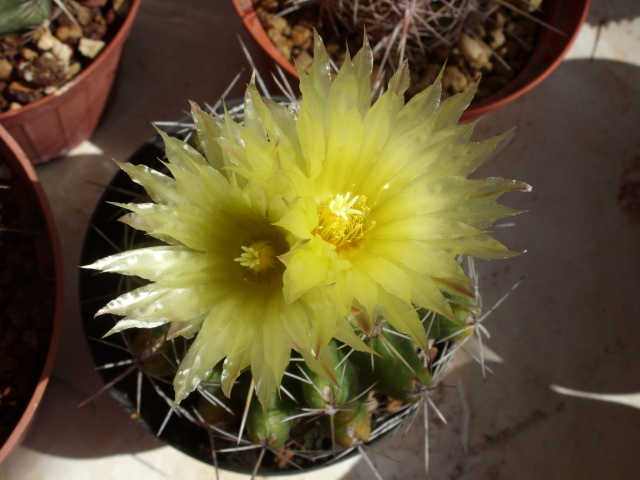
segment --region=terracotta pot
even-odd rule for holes
[[[472,103],[462,116],[461,122],[467,122],[503,106],[519,97],[541,82],[558,66],[573,43],[587,15],[591,0],[546,0],[547,5],[543,21],[565,34],[558,33],[547,28],[542,28],[539,38],[525,67],[512,82],[501,90],[480,101]],[[297,71],[290,61],[283,56],[275,46],[260,23],[253,6],[252,0],[233,0],[234,5],[245,26],[253,38],[268,55],[282,68],[291,75],[297,77]]]
[[[0,462],[22,441],[41,401],[51,373],[58,345],[63,315],[63,267],[62,252],[54,218],[43,189],[31,163],[17,143],[4,128],[0,125],[0,157],[13,173],[9,185],[13,201],[19,207],[21,215],[29,211],[30,225],[37,230],[36,234],[26,234],[35,252],[36,266],[34,270],[40,285],[44,285],[43,301],[40,305],[35,298],[29,298],[33,302],[27,314],[35,319],[34,308],[39,308],[37,324],[31,332],[37,327],[39,343],[43,338],[49,341],[39,345],[37,357],[42,359],[40,363],[32,364],[28,371],[29,380],[34,387],[21,416],[15,425],[10,425],[6,428],[13,428],[12,432],[0,447]],[[10,323],[9,315],[2,314],[0,321]],[[4,409],[0,397],[0,413]],[[0,324],[0,333],[4,326]]]
[[[91,137],[97,126],[107,103],[115,78],[123,46],[133,25],[141,0],[134,0],[126,19],[113,39],[93,62],[55,94],[46,96],[17,110],[0,113],[0,123],[17,141],[33,164],[39,164],[62,156],[83,141]]]

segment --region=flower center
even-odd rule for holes
[[[242,246],[243,253],[239,257],[234,259],[234,261],[238,262],[243,266],[247,268],[256,274],[263,274],[274,267],[277,261],[275,248],[273,242],[267,240],[255,241],[249,246]]]
[[[317,233],[326,241],[338,247],[359,240],[374,225],[372,224],[365,228],[365,224],[367,216],[370,211],[366,204],[366,197],[362,196],[355,196],[351,199],[351,192],[348,192],[344,195],[338,194],[329,198],[328,202],[319,208],[319,222]]]

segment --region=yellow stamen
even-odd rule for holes
[[[241,248],[244,252],[239,257],[234,259],[234,261],[239,262],[243,266],[251,270],[256,274],[265,272],[274,266],[276,259],[276,253],[272,241],[258,241],[251,244],[249,247],[243,246]]]
[[[371,224],[365,229],[366,218],[370,210],[366,204],[366,197],[362,196],[355,196],[351,199],[351,192],[347,192],[344,196],[339,194],[334,197],[330,197],[329,201],[319,209],[319,224],[317,232],[324,240],[338,247],[359,240],[373,225]],[[356,203],[358,208],[353,208]]]
[[[363,213],[359,210],[351,208],[359,198],[359,196],[356,196],[352,199],[350,199],[351,192],[347,192],[345,196],[338,194],[335,198],[331,199],[328,205],[331,212],[335,215],[341,217],[345,220],[349,220],[347,215],[354,214],[361,214]]]

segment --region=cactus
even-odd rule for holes
[[[497,259],[515,254],[484,232],[498,218],[517,213],[494,202],[505,191],[529,191],[525,183],[501,179],[469,180],[463,178],[489,154],[499,139],[467,145],[472,126],[455,126],[469,95],[440,102],[438,84],[403,108],[402,92],[408,85],[406,71],[400,70],[384,95],[370,108],[372,56],[367,43],[332,83],[327,55],[320,38],[316,38],[316,67],[301,82],[303,99],[280,103],[260,97],[253,81],[248,87],[243,106],[206,113],[193,104],[193,124],[183,122],[169,134],[158,131],[167,157],[155,163],[156,150],[144,147],[152,164],[120,164],[124,172],[147,191],[132,199],[110,197],[126,225],[118,253],[85,267],[125,275],[126,282],[117,281],[118,296],[97,312],[110,326],[111,342],[120,342],[132,357],[117,364],[128,369],[111,377],[110,385],[137,371],[139,381],[133,384],[136,414],[143,415],[140,401],[154,392],[169,413],[158,427],[161,433],[173,415],[210,438],[213,463],[255,462],[254,474],[267,465],[282,469],[302,468],[334,461],[384,435],[428,405],[457,346],[466,340],[467,323],[476,328],[477,293],[470,255]],[[322,165],[314,164],[314,157],[336,141],[347,162],[362,157],[366,163],[346,171],[343,164],[329,155]],[[354,124],[363,121],[376,134],[366,142]],[[418,163],[405,148],[414,141],[420,152],[428,151]],[[317,136],[334,130],[336,137],[325,145]],[[402,140],[387,139],[389,148],[374,142],[392,133]],[[357,174],[368,181],[352,194]],[[144,245],[139,231],[161,244]],[[144,378],[151,390],[141,391]],[[349,149],[357,145],[365,155]],[[116,187],[110,194],[122,195]]]
[[[11,33],[17,33],[25,29],[37,26],[50,17],[52,9],[51,0],[4,0],[0,5],[0,35]]]

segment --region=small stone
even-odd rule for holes
[[[55,35],[48,31],[44,31],[39,34],[37,38],[36,43],[37,48],[44,51],[48,51],[52,49],[56,45],[63,44]]]
[[[81,70],[81,65],[79,62],[75,62],[70,65],[70,66],[67,73],[66,78],[67,81],[71,79],[77,75]]]
[[[458,67],[454,66],[447,66],[444,71],[442,81],[443,88],[447,89],[453,93],[460,93],[466,91],[469,86],[469,79],[462,73]]]
[[[57,28],[55,32],[55,36],[61,41],[67,43],[76,44],[83,35],[83,31],[81,26],[76,23],[71,23],[67,25],[62,25]]]
[[[312,47],[313,43],[313,34],[312,30],[306,27],[299,25],[295,25],[291,30],[291,39],[294,46],[303,49],[307,49]]]
[[[394,413],[398,411],[404,406],[404,401],[390,398],[389,397],[386,407],[387,412],[392,413]]]
[[[71,59],[73,55],[73,49],[68,45],[64,43],[59,43],[61,44],[56,45],[50,50],[53,55],[59,60],[63,62],[68,66]]]
[[[92,21],[92,17],[91,8],[85,6],[78,3],[73,3],[73,13],[76,20],[80,25],[85,26],[89,25]]]
[[[79,44],[78,49],[85,57],[90,58],[95,58],[105,46],[105,42],[100,40],[95,40],[86,38],[82,38]]]
[[[464,33],[460,37],[458,45],[462,54],[471,67],[477,69],[485,69],[490,68],[490,64],[489,60],[491,55],[491,50],[481,42]]]
[[[76,42],[80,40],[83,36],[83,32],[82,28],[79,24],[75,23],[72,23],[68,26],[69,30],[69,40],[72,40]]]
[[[309,54],[307,50],[302,50],[296,58],[296,63],[303,71],[308,72],[310,68],[313,61],[313,57]]]
[[[38,87],[43,87],[53,85],[60,85],[65,82],[68,65],[59,59],[51,52],[45,52],[34,61],[23,64],[23,68],[21,68],[20,73],[21,78],[27,82],[33,84]]]
[[[59,27],[55,30],[55,35],[60,41],[64,42],[68,40],[69,38],[69,34],[70,30],[68,25],[63,25]]]
[[[131,6],[132,0],[113,0],[113,8],[116,13],[121,16],[125,16],[128,12]]]
[[[30,103],[43,97],[42,91],[39,89],[32,88],[18,81],[13,81],[6,89],[8,95],[12,97],[15,101],[11,103],[9,109],[14,110],[21,108],[23,104]]]
[[[288,38],[284,36],[277,30],[272,28],[267,31],[268,35],[276,47],[279,51],[286,59],[290,59],[293,46],[293,42]]]
[[[21,55],[24,59],[28,61],[32,61],[36,59],[38,57],[38,53],[35,51],[26,47],[21,50]]]
[[[503,12],[502,10],[497,10],[492,17],[497,27],[502,28],[506,25],[507,21],[507,17],[506,16]]]
[[[285,36],[289,36],[291,33],[291,28],[287,20],[282,17],[276,16],[271,14],[266,21],[266,26],[268,30],[273,29],[280,33],[281,35]]]
[[[489,32],[489,45],[492,49],[496,50],[503,46],[506,41],[506,37],[502,29],[494,29]]]
[[[0,58],[0,80],[8,80],[13,70],[13,65],[9,61],[4,58]]]

